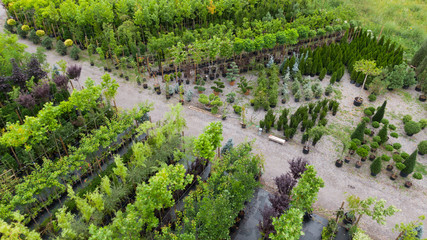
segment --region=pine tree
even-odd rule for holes
[[[372,175],[376,175],[381,172],[381,167],[382,169],[381,162],[381,158],[377,157],[372,163],[370,166],[371,173]]]
[[[323,80],[325,76],[327,71],[326,68],[323,68],[320,73],[319,76],[319,80],[322,81]]]
[[[327,66],[327,72],[330,76],[332,74],[334,67],[334,61],[330,61],[328,65]]]
[[[330,80],[330,84],[332,85],[336,82],[337,76],[337,72],[334,72],[331,77]]]
[[[310,75],[312,76],[312,77],[316,75],[318,63],[318,59],[315,59],[312,66],[311,67]]]
[[[380,145],[381,144],[382,144],[386,142],[387,141],[388,131],[388,126],[389,125],[385,124],[384,125],[380,131],[379,131],[378,135],[381,139]]]
[[[366,127],[366,125],[365,121],[362,121],[357,127],[351,136],[351,139],[359,139],[362,143],[364,139],[364,131]]]
[[[386,100],[385,100],[382,105],[375,114],[372,118],[372,121],[382,122],[380,121],[383,119],[384,115],[387,102]]]
[[[401,169],[400,175],[403,177],[407,177],[406,176],[413,172],[416,164],[416,158],[418,151],[419,150],[415,150],[405,161],[403,164],[405,165],[405,167],[402,171]]]

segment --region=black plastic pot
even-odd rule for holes
[[[349,163],[351,159],[349,156],[348,156],[344,158],[345,163]]]
[[[246,124],[244,124],[242,123],[241,125],[244,130],[246,128]]]
[[[387,164],[386,170],[388,171],[392,171],[393,169],[393,165],[389,164],[388,166]]]
[[[148,84],[146,83],[144,83],[143,86],[144,89],[147,89],[148,88]]]
[[[357,161],[355,165],[356,168],[360,168],[362,166],[362,162],[361,161]]]
[[[363,102],[363,98],[359,97],[356,97],[354,100],[354,106],[361,106]]]
[[[426,96],[424,95],[420,95],[419,97],[419,101],[424,102],[426,101]]]
[[[406,188],[409,188],[413,185],[412,182],[408,181],[406,181],[404,185]]]
[[[406,177],[410,174],[405,173],[401,171],[400,174],[401,177]]]
[[[342,167],[343,163],[343,161],[339,159],[337,161],[336,159],[335,166],[339,168]]]
[[[375,177],[377,174],[376,174],[372,172],[371,171],[371,176]]]
[[[399,175],[393,174],[390,176],[390,180],[394,181],[395,180],[399,177],[397,176]]]
[[[304,146],[303,148],[303,152],[304,154],[308,154],[309,152],[309,147],[308,146]]]

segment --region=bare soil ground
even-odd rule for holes
[[[389,180],[390,173],[384,169],[376,178],[370,176],[369,167],[370,161],[365,162],[360,170],[355,168],[354,164],[357,160],[355,155],[351,162],[339,169],[334,166],[335,160],[341,157],[340,148],[339,133],[351,132],[360,121],[363,114],[363,108],[353,106],[354,97],[360,95],[365,99],[364,107],[372,105],[376,107],[382,104],[383,100],[387,100],[386,118],[398,127],[399,139],[389,139],[392,143],[397,142],[402,143],[402,150],[412,154],[420,140],[427,140],[427,129],[409,138],[404,133],[401,117],[406,114],[411,114],[416,121],[427,117],[426,104],[417,101],[418,95],[413,89],[402,91],[390,92],[380,97],[372,104],[367,101],[367,91],[363,91],[349,83],[349,76],[347,72],[340,83],[336,84],[339,93],[332,97],[340,100],[340,109],[336,117],[328,116],[330,128],[338,134],[323,137],[316,147],[311,149],[309,155],[302,155],[301,133],[284,145],[280,145],[268,140],[268,134],[258,135],[257,123],[265,116],[264,109],[254,112],[252,107],[248,107],[247,118],[253,122],[246,129],[242,129],[239,123],[240,119],[232,110],[230,105],[227,120],[223,121],[223,129],[224,143],[231,137],[235,143],[255,140],[256,151],[265,157],[265,170],[262,180],[267,190],[274,191],[273,178],[289,171],[287,160],[297,157],[303,157],[316,167],[318,174],[325,182],[325,187],[320,190],[318,200],[315,204],[318,213],[327,216],[333,214],[349,194],[354,194],[363,199],[371,196],[385,199],[388,205],[394,205],[402,211],[387,219],[387,224],[383,226],[378,225],[366,216],[362,218],[360,226],[374,239],[394,239],[398,234],[392,232],[394,224],[416,220],[418,216],[427,212],[427,175],[421,181],[412,179],[414,185],[409,190],[403,187],[404,179],[393,181]],[[156,95],[152,88],[154,80],[149,78],[150,89],[145,89],[133,82],[128,82],[116,76],[115,78],[120,85],[115,100],[118,106],[123,109],[129,109],[142,102],[148,101],[153,103],[154,110],[150,113],[153,122],[160,120],[169,109],[169,104],[178,104],[178,97],[176,93],[171,100],[166,100],[163,88],[162,95]],[[194,136],[202,132],[204,127],[211,121],[222,121],[214,116],[189,109],[187,101],[184,106],[184,112],[187,123],[186,136]],[[105,74],[103,69],[96,67],[91,67],[88,62],[71,60],[68,56],[62,57],[52,50],[46,52],[48,62],[51,66],[63,58],[69,64],[82,65],[81,83],[90,76],[98,85],[101,81],[101,76]],[[294,109],[305,102],[296,103],[291,99],[285,104],[278,103],[277,110],[284,106]],[[28,52],[33,53],[39,45],[35,45],[27,40],[20,39],[19,42],[26,44]],[[250,97],[237,93],[237,103],[245,103],[249,106]],[[237,91],[237,84],[232,88],[225,80],[226,90],[221,95],[224,101],[227,93],[231,91]],[[185,85],[185,89],[192,89],[195,93],[191,104],[202,107],[197,101],[198,95],[191,85]],[[6,18],[5,11],[1,7],[0,12],[0,31],[3,31],[3,24]],[[418,156],[418,160],[426,169],[427,163],[426,156]],[[329,83],[329,76],[321,82],[324,87]],[[208,86],[214,81],[208,81],[206,94],[213,92]],[[248,79],[255,81],[256,77],[246,73]]]

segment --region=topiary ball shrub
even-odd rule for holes
[[[370,145],[372,149],[377,149],[379,146],[380,145],[376,142],[372,142]]]
[[[366,128],[364,131],[364,132],[366,135],[370,135],[371,134],[371,130]]]
[[[421,119],[419,122],[421,129],[424,129],[427,125],[427,119]]]
[[[413,178],[418,179],[416,180],[421,180],[423,177],[421,173],[418,172],[413,174]]]
[[[410,155],[408,153],[404,152],[403,152],[400,154],[403,159],[406,160]]]
[[[391,157],[385,154],[384,153],[381,157],[382,160],[385,161],[390,161]]]
[[[392,145],[386,145],[385,148],[386,150],[391,152],[391,151],[395,150],[394,149]]]
[[[400,143],[394,143],[393,146],[394,149],[397,150],[398,150],[402,147]]]
[[[376,110],[375,108],[371,106],[371,107],[366,108],[373,113],[371,114],[374,114]]]
[[[397,163],[396,164],[396,168],[401,171],[406,167],[403,163],[399,162]]]
[[[393,160],[396,162],[402,162],[403,160],[403,158],[398,154],[393,154]]]
[[[369,117],[363,117],[362,120],[363,121],[366,123],[369,123],[370,121]]]
[[[67,47],[71,47],[73,45],[73,41],[71,39],[67,39],[64,41],[64,45]]]
[[[402,120],[403,120],[404,125],[405,124],[410,121],[412,120],[412,116],[410,115],[405,115]]]
[[[355,146],[360,146],[361,145],[361,141],[358,139],[352,139],[352,141],[357,145]]]
[[[368,97],[369,101],[372,102],[376,101],[377,98],[375,94],[370,94]]]
[[[390,124],[389,127],[390,130],[396,130],[396,126],[392,124]]]
[[[43,30],[38,30],[37,29],[36,34],[38,37],[43,37],[45,35],[45,31]]]
[[[405,123],[404,128],[405,131],[408,136],[412,136],[412,135],[417,133],[421,131],[421,129],[420,124],[412,120]]]
[[[378,143],[381,142],[381,137],[377,136],[375,136],[374,138],[373,136],[373,141]]]
[[[373,114],[369,109],[365,109],[364,112],[365,115],[369,117],[373,115]]]
[[[387,119],[382,119],[381,122],[382,123],[385,125],[389,124],[389,120]]]
[[[418,145],[418,153],[421,155],[423,155],[427,153],[427,140],[423,140],[425,141],[421,141]]]
[[[398,138],[398,133],[394,132],[393,132],[389,134],[391,135],[390,136],[394,138]]]
[[[379,128],[380,125],[379,122],[375,121],[373,123],[372,121],[372,126],[375,128]]]

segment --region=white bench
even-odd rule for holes
[[[279,143],[283,145],[285,144],[286,140],[282,139],[272,135],[269,135],[269,140]]]

